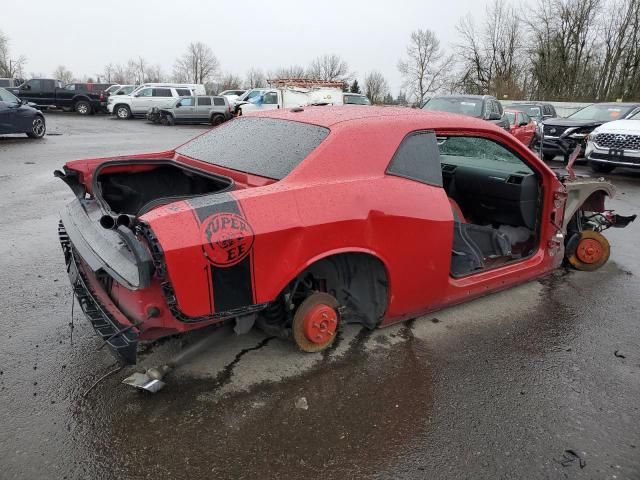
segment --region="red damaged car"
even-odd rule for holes
[[[536,136],[536,124],[527,113],[517,110],[505,109],[505,114],[509,120],[510,126],[510,133],[524,144],[524,145],[531,146],[535,136]]]
[[[330,346],[341,322],[357,322],[369,328],[385,326],[545,275],[560,265],[565,257],[576,267],[591,271],[607,261],[610,247],[600,232],[611,226],[623,226],[633,219],[604,210],[604,197],[615,193],[611,184],[597,179],[562,180],[512,135],[484,121],[457,115],[406,109],[342,107],[308,107],[242,117],[215,128],[172,151],[69,162],[57,173],[77,196],[61,213],[59,232],[69,274],[78,302],[101,338],[126,362],[135,363],[137,343],[234,319],[245,330],[255,323],[270,332],[288,333],[303,351],[317,351]]]

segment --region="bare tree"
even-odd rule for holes
[[[422,105],[429,93],[435,92],[442,88],[447,73],[453,62],[453,56],[445,56],[438,39],[433,31],[419,29],[411,33],[410,42],[406,50],[407,58],[398,62],[398,69],[404,79],[403,87],[407,88],[409,95],[413,96],[417,105]]]
[[[9,42],[9,37],[0,30],[0,76],[8,78],[18,78],[24,76],[24,67],[26,63],[26,57],[22,56],[16,57],[12,57],[10,53]]]
[[[385,97],[389,91],[389,87],[387,81],[381,73],[376,71],[372,71],[365,76],[364,88],[366,95],[372,103],[377,104],[383,103]]]
[[[313,60],[308,68],[307,75],[308,76],[314,79],[328,81],[339,81],[348,82],[352,76],[349,72],[348,63],[339,56],[335,54],[325,54]]]
[[[480,94],[492,94],[498,96],[518,97],[522,94],[520,86],[526,63],[523,46],[523,26],[515,9],[505,4],[505,0],[494,0],[483,23],[478,28],[473,17],[467,16],[460,20],[457,30],[461,38],[456,48],[458,61],[461,67],[460,75],[457,83],[459,88],[467,93]]]
[[[63,65],[59,65],[54,71],[52,75],[56,79],[61,80],[65,84],[72,83],[74,79],[73,73]]]
[[[227,90],[236,89],[240,89],[242,84],[242,80],[239,76],[232,73],[227,73],[221,77],[219,82],[215,85],[217,93]]]
[[[532,74],[535,84],[534,96],[551,100],[590,100],[595,95],[593,77],[597,73],[594,67],[597,49],[598,21],[604,0],[538,0],[538,2],[526,12],[525,16],[533,45],[529,52]]]
[[[105,65],[103,72],[103,78],[105,79],[106,83],[112,83],[112,78],[115,74],[115,68],[113,64],[109,63],[109,64]]]
[[[267,72],[267,80],[273,79],[296,78],[303,78],[306,76],[306,72],[304,68],[298,65],[294,65],[287,67],[280,67],[273,71]]]
[[[201,42],[191,42],[187,48],[187,50],[183,56],[177,59],[174,64],[174,78],[179,81],[183,81],[200,84],[209,82],[217,77],[219,73],[219,63],[210,47]]]
[[[263,88],[267,85],[265,76],[261,69],[252,68],[247,71],[246,76],[245,85],[249,88]]]

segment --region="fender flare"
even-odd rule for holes
[[[599,177],[599,179],[582,179],[570,181],[565,184],[567,195],[563,222],[562,227],[563,233],[567,234],[567,228],[570,221],[577,211],[587,202],[591,203],[596,211],[604,210],[604,196],[608,196],[609,198],[613,198],[615,194],[615,187],[609,182]]]

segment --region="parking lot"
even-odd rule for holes
[[[237,337],[230,328],[202,330],[180,338],[169,338],[143,348],[138,366],[125,368],[92,385],[118,366],[108,350],[104,349],[77,305],[72,318],[72,296],[57,235],[58,210],[73,197],[69,188],[51,174],[68,160],[165,150],[181,143],[210,127],[165,127],[140,120],[119,121],[104,115],[85,117],[62,113],[47,113],[48,135],[36,142],[22,135],[0,137],[0,195],[3,213],[0,219],[0,332],[0,479],[248,478],[517,478],[640,479],[640,316],[638,311],[640,283],[639,223],[605,232],[611,243],[611,260],[594,273],[560,270],[544,279],[373,333],[348,325],[328,353],[302,354],[291,342],[254,332]],[[140,393],[120,383],[130,373],[179,357],[180,350],[206,336],[207,347],[167,376],[168,387],[154,395]],[[607,204],[625,214],[640,212],[640,171],[618,169],[608,176],[618,188],[618,196]]]

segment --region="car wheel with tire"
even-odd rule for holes
[[[130,108],[126,105],[117,105],[114,109],[115,114],[116,118],[121,119],[129,119],[131,116],[131,112]]]
[[[224,116],[222,115],[213,115],[211,119],[211,125],[216,126],[222,124],[225,120]]]
[[[615,165],[607,164],[596,162],[590,162],[590,167],[593,172],[600,173],[608,173],[614,170],[616,167]]]
[[[93,112],[90,104],[88,101],[80,100],[80,101],[75,102],[74,109],[78,114],[83,115],[88,115]]]
[[[38,139],[44,137],[46,130],[46,125],[44,117],[37,115],[33,120],[32,124],[31,131],[25,133],[28,137]]]

